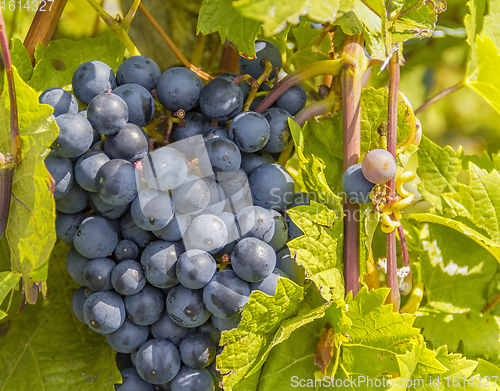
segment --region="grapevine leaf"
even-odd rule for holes
[[[478,62],[477,64],[476,41],[476,37],[483,29],[484,19],[484,15],[486,11],[487,1],[485,0],[470,0],[468,4],[470,8],[470,14],[467,14],[464,19],[467,35],[467,41],[471,47],[470,58],[467,67],[467,75],[472,76],[477,70]]]
[[[222,43],[230,43],[233,48],[250,59],[256,56],[254,43],[255,38],[259,31],[260,23],[256,21],[240,15],[237,13],[232,4],[233,0],[205,0],[202,5],[200,11],[196,30],[198,34],[209,34],[215,32],[219,32]]]
[[[393,43],[405,42],[406,41],[413,38],[426,38],[431,36],[436,26],[437,19],[437,15],[446,9],[446,4],[444,0],[428,2],[419,0],[406,0],[401,10],[402,16],[395,22],[391,29]]]
[[[315,44],[323,29],[318,29],[312,28],[310,22],[304,19],[298,26],[292,29],[292,33],[296,41],[296,51],[290,56],[289,61],[297,68],[310,64],[316,61],[325,60],[322,56],[313,52],[312,48]],[[318,47],[323,53],[327,53],[330,49],[330,41],[327,35],[325,36]]]
[[[294,313],[298,309],[298,304],[303,298],[303,289],[286,278],[279,278],[275,296],[269,296],[259,291],[252,292],[249,301],[244,307],[242,319],[238,328],[222,333],[220,344],[224,346],[224,350],[217,359],[217,368],[224,376],[223,381],[224,389],[231,390],[261,368],[274,342],[275,344],[281,342],[277,340],[273,341],[274,334],[283,324],[284,320]]]
[[[52,41],[46,48],[42,43],[37,45],[35,51],[35,57],[36,63],[30,83],[31,87],[40,92],[52,87],[59,87],[69,90],[72,82],[72,76],[78,66],[87,61],[97,60],[105,63],[111,67],[115,72],[122,61],[125,49],[124,45],[111,31],[110,33],[94,38],[89,38],[77,41],[64,39]],[[59,60],[63,64],[63,70],[55,69],[53,64]]]
[[[287,243],[292,257],[296,257],[297,263],[303,266],[306,272],[306,277],[314,282],[316,286],[326,300],[333,298],[339,298],[344,295],[342,261],[341,255],[342,247],[341,239],[343,230],[341,205],[335,210],[331,210],[327,206],[311,201],[311,205],[295,207],[287,212],[292,220],[305,234]]]
[[[10,315],[8,333],[0,339],[0,391],[24,391],[30,389],[53,391],[72,389],[84,391],[110,391],[114,389],[112,385],[121,379],[114,359],[115,355],[103,336],[93,332],[73,315],[71,308],[72,296],[77,287],[66,272],[64,259],[69,246],[61,241],[55,248],[50,260],[49,287],[47,299],[39,302],[34,306],[28,306],[22,313]]]
[[[478,364],[475,370],[475,373],[481,375],[483,378],[487,376],[491,378],[494,377],[496,378],[496,382],[497,386],[500,386],[500,368],[497,366],[485,360],[479,358],[478,360]]]
[[[57,136],[57,124],[49,117],[53,110],[49,105],[39,105],[37,93],[23,82],[18,73],[14,71],[21,142],[21,149],[22,161],[15,171],[13,180],[12,193],[14,197],[11,203],[6,235],[11,251],[11,258],[12,270],[22,274],[23,289],[26,294],[28,302],[32,304],[36,299],[36,288],[32,284],[37,284],[44,294],[48,265],[47,261],[56,239],[54,226],[55,222],[54,202],[50,189],[51,178],[44,164],[44,159],[49,150],[50,146]],[[6,85],[0,98],[0,149],[2,153],[10,152],[10,102],[8,96],[8,89]]]
[[[9,292],[17,286],[21,277],[20,273],[10,272],[9,271],[0,273],[0,306]],[[0,320],[6,316],[7,314],[0,309]]]
[[[33,72],[33,66],[25,48],[22,42],[17,38],[13,38],[12,41],[11,58],[13,66],[15,66],[21,78],[27,83],[31,79]]]

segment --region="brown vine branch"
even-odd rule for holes
[[[487,314],[500,302],[500,293],[498,293],[496,297],[489,303],[487,305],[482,311],[482,313]]]
[[[462,88],[462,87],[466,86],[466,82],[465,81],[461,81],[453,86],[446,89],[440,92],[434,96],[429,99],[417,109],[413,112],[416,114],[420,113],[428,107],[435,103],[446,96]]]

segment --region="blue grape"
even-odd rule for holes
[[[124,300],[127,316],[130,320],[138,325],[147,326],[156,322],[163,314],[165,306],[164,296],[160,290],[150,285],[145,285],[144,288],[134,295],[129,295],[125,296]]]
[[[248,182],[248,177],[244,170],[240,168],[230,179],[224,180],[219,181],[219,184],[222,188],[226,197],[227,198],[232,200],[232,202],[237,202],[243,199],[247,195],[250,190]]]
[[[67,194],[56,201],[56,207],[57,211],[68,214],[72,214],[80,212],[87,208],[88,201],[89,197],[88,193],[83,190],[79,185],[75,183]]]
[[[57,200],[68,194],[74,183],[74,172],[73,165],[69,159],[58,155],[55,151],[51,151],[44,161],[46,167],[55,182],[54,199]]]
[[[86,286],[96,292],[101,291],[109,291],[113,289],[113,286],[111,282],[111,276],[112,272],[116,265],[115,262],[108,258],[98,258],[92,260],[88,262],[84,269],[83,273]]]
[[[87,117],[93,128],[101,134],[108,135],[117,133],[122,127],[126,125],[129,117],[129,113],[127,104],[120,96],[109,93],[102,93],[92,99],[87,108]]]
[[[179,351],[182,362],[186,365],[192,368],[204,368],[210,364],[215,359],[216,351],[216,345],[208,335],[197,332],[186,336],[182,341],[179,347]]]
[[[187,68],[181,67],[173,67],[164,72],[160,77],[158,82],[157,91],[158,101],[167,109],[173,111],[183,110],[188,111],[197,105],[203,85],[201,78],[193,72]]]
[[[106,335],[106,339],[111,348],[118,352],[125,353],[130,353],[138,349],[147,341],[148,335],[148,327],[137,325],[127,319],[126,318],[121,327],[115,331]]]
[[[85,285],[85,281],[84,279],[83,272],[90,259],[80,255],[76,248],[72,247],[68,252],[65,259],[66,269],[68,273],[75,282],[80,285]]]
[[[151,331],[154,337],[161,340],[166,340],[173,344],[174,346],[178,347],[183,339],[189,333],[191,329],[177,325],[170,317],[166,311],[160,319],[151,326]]]
[[[129,123],[122,127],[118,133],[106,136],[103,146],[105,152],[111,159],[123,159],[133,163],[144,158],[148,154],[149,148],[149,140],[142,129],[136,125]]]
[[[188,174],[188,164],[185,158],[180,152],[173,148],[169,147],[163,147],[155,150],[146,157],[142,159],[143,175],[149,186],[150,186],[156,189],[165,191],[174,189],[181,185],[185,180]]]
[[[213,139],[218,138],[222,138],[229,139],[229,134],[228,130],[224,127],[220,126],[209,126],[203,131],[202,135],[205,142],[207,142]]]
[[[163,228],[172,220],[174,213],[174,205],[168,192],[163,192],[150,188],[146,188],[140,192],[131,205],[131,211],[132,217],[138,226],[149,231],[155,231]]]
[[[150,91],[156,88],[161,74],[161,71],[157,64],[150,58],[143,56],[132,56],[125,60],[119,67],[117,71],[116,80],[118,85],[122,85],[131,83],[140,85]]]
[[[303,266],[297,264],[296,259],[291,257],[290,250],[287,248],[285,248],[277,253],[277,261],[276,268],[282,271],[286,274],[287,277],[300,286],[304,286],[305,282],[305,271]]]
[[[242,279],[248,282],[256,282],[261,281],[271,274],[276,265],[276,254],[273,248],[266,243],[256,238],[248,237],[238,242],[231,256],[231,265],[235,273]]]
[[[234,81],[224,78],[215,78],[215,79],[206,84],[204,88],[202,89],[199,100],[201,111],[205,115],[213,120],[220,121],[227,121],[233,118],[242,108],[244,101],[243,93],[239,87]]]
[[[42,93],[39,97],[39,104],[47,104],[53,107],[54,111],[53,113],[55,117],[67,113],[78,113],[78,103],[76,99],[73,95],[66,91],[60,88],[49,88]]]
[[[188,215],[177,213],[175,213],[173,219],[163,228],[159,230],[153,232],[155,236],[162,240],[172,242],[176,241],[181,240],[191,221],[191,217]]]
[[[256,40],[255,44],[256,58],[252,59],[247,59],[243,57],[239,57],[239,64],[241,73],[246,74],[250,74],[254,79],[258,79],[265,69],[263,66],[262,61],[266,58],[272,63],[273,67],[279,70],[282,68],[282,60],[280,51],[275,45],[269,42]],[[273,79],[276,75],[276,71],[274,70],[270,73],[269,79]]]
[[[211,321],[214,326],[221,332],[230,330],[238,327],[240,323],[242,318],[241,314],[239,314],[235,316],[230,318],[222,318],[212,315],[211,317]]]
[[[87,287],[83,287],[85,288],[85,294],[87,298],[88,298],[95,293],[96,293],[96,292]]]
[[[73,90],[77,98],[84,103],[87,104],[97,95],[112,89],[116,87],[116,78],[111,68],[107,65],[99,61],[90,61],[84,63],[79,66],[73,75],[72,82]]]
[[[111,274],[111,282],[114,289],[119,293],[126,296],[133,295],[141,291],[144,287],[146,283],[146,279],[141,266],[139,263],[130,259],[121,262],[115,266]]]
[[[263,114],[269,123],[270,127],[270,136],[268,141],[262,149],[267,152],[273,153],[277,153],[282,151],[292,144],[293,141],[290,128],[287,120],[292,117],[290,113],[280,108],[273,107],[264,111]]]
[[[255,152],[263,148],[269,140],[271,132],[270,130],[270,126],[267,120],[262,114],[250,111],[239,113],[232,121],[229,128],[229,135],[231,139],[238,147],[242,152],[251,153]]]
[[[171,193],[176,210],[182,214],[186,214],[190,215],[199,213],[207,207],[210,201],[210,190],[207,184],[203,179],[193,175],[188,175],[185,181],[178,187],[172,190]]]
[[[103,335],[111,333],[119,329],[125,320],[125,307],[123,301],[118,294],[108,291],[93,293],[86,301],[84,305],[84,318],[87,325],[94,331]]]
[[[274,209],[280,211],[284,210],[291,203],[295,188],[293,180],[285,168],[278,164],[270,163],[259,166],[249,174],[249,182],[254,204],[269,209]]]
[[[217,254],[222,255],[227,254],[231,254],[236,244],[235,240],[240,236],[241,236],[241,232],[238,231],[235,224],[236,220],[236,215],[230,212],[221,212],[218,216],[224,223],[228,232],[228,237],[227,244],[223,248],[219,250]]]
[[[177,375],[171,382],[171,391],[214,391],[214,381],[209,371],[205,369],[197,369],[191,368],[187,366],[182,366],[179,371]]]
[[[121,205],[113,205],[109,204],[102,200],[102,198],[96,193],[90,193],[89,198],[89,202],[90,206],[95,213],[112,220],[118,219],[124,215],[128,211],[130,206],[129,204]]]
[[[273,237],[275,228],[275,221],[271,212],[259,206],[249,206],[241,210],[237,215],[237,220],[239,232],[243,236],[240,238],[253,237],[268,243]]]
[[[74,246],[79,253],[84,256],[91,259],[99,258],[103,258],[110,255],[114,250],[118,241],[118,236],[109,222],[109,220],[100,216],[91,216],[82,221],[76,234],[73,241]]]
[[[130,260],[134,260],[138,257],[139,253],[138,247],[133,241],[127,240],[121,240],[117,245],[114,251],[115,258],[119,261]]]
[[[369,196],[374,186],[374,184],[368,181],[363,174],[362,169],[362,164],[356,164],[349,167],[344,173],[342,179],[342,187],[344,192],[349,200],[354,203],[361,204],[370,202],[370,198]]]
[[[248,302],[250,293],[249,283],[239,278],[233,270],[224,270],[216,273],[210,282],[203,288],[203,301],[208,311],[218,317],[227,318],[238,315],[242,310],[244,305]]]
[[[178,279],[181,284],[190,289],[198,289],[202,288],[211,280],[217,269],[217,264],[214,258],[207,252],[200,250],[192,249],[194,250],[189,250],[180,255],[176,265],[176,274]]]
[[[240,88],[243,94],[244,100],[246,100],[247,99],[249,94],[252,87],[247,81],[243,80],[239,85]],[[235,73],[228,72],[220,74],[216,77],[221,78],[225,78],[234,81],[234,78],[238,77],[239,75]]]
[[[254,153],[241,153],[241,167],[246,173],[248,176],[256,168],[264,164],[269,163],[274,163],[274,159],[271,154],[261,150]]]
[[[275,251],[279,251],[285,246],[288,239],[288,226],[283,216],[278,212],[274,210],[271,210],[275,222],[274,227],[274,233],[272,239],[268,243]]]
[[[133,164],[123,159],[113,159],[104,164],[99,170],[96,175],[95,181],[98,193],[102,200],[109,204],[116,205],[125,205],[134,200],[138,193],[136,178],[136,170]]]
[[[141,228],[135,223],[130,212],[129,212],[120,219],[120,227],[121,233],[124,239],[132,241],[140,248],[144,248],[157,239],[152,233]]]
[[[56,119],[57,124],[59,127],[59,132],[58,136],[51,146],[54,151],[60,156],[70,158],[78,157],[87,151],[91,147],[93,139],[93,131],[92,126],[88,120],[75,113],[60,114]]]
[[[153,339],[142,345],[137,354],[135,362],[136,369],[141,377],[146,381],[153,384],[162,384],[171,381],[177,374],[181,366],[180,357],[177,348],[169,342],[164,340],[159,340]]]
[[[277,100],[275,104],[278,107],[286,111],[292,115],[294,115],[305,106],[307,99],[307,95],[305,89],[300,85],[296,85],[291,87],[280,96]]]
[[[96,192],[97,190],[95,179],[98,171],[104,164],[110,160],[108,156],[105,153],[92,151],[82,155],[75,164],[75,178],[78,184],[85,190],[89,192]]]
[[[204,208],[202,212],[199,213],[199,215],[205,214],[209,214],[218,215],[222,212],[225,206],[226,201],[226,197],[224,191],[219,183],[209,178],[202,178],[208,187],[209,191],[209,202],[206,208]]]
[[[155,391],[152,384],[148,383],[141,378],[137,372],[135,368],[128,368],[121,371],[122,379],[123,379],[121,384],[115,384],[115,391]]]
[[[174,124],[171,134],[171,138],[173,142],[181,141],[187,138],[202,134],[204,130],[210,127],[211,122],[209,118],[202,114],[197,112],[187,112],[183,120],[179,123]]]
[[[270,296],[275,296],[278,280],[280,278],[287,278],[286,274],[279,269],[275,268],[275,269],[271,274],[261,281],[256,282],[252,282],[250,285],[252,292],[257,290],[262,292]]]
[[[228,231],[223,221],[219,217],[209,214],[201,215],[193,219],[184,236],[184,244],[188,250],[193,249],[203,250],[211,254],[214,254],[224,247],[228,238]]]
[[[368,181],[375,184],[383,184],[387,182],[392,178],[393,178],[396,172],[396,161],[393,155],[388,151],[384,149],[375,149],[370,151],[369,151],[363,160],[362,165],[362,170],[363,174]]]
[[[67,243],[73,243],[73,238],[78,229],[80,224],[86,217],[85,213],[66,214],[62,213],[58,213],[55,222],[56,233],[57,237]]]
[[[166,302],[167,313],[176,324],[188,328],[194,328],[199,326],[206,322],[210,316],[210,313],[204,305],[203,294],[203,290],[192,290],[187,288],[182,285],[178,285],[169,291]]]
[[[206,321],[203,325],[199,326],[196,330],[197,332],[202,333],[210,337],[213,342],[217,345],[219,344],[220,340],[221,332],[216,328],[211,320],[214,316],[212,315],[209,320]]]
[[[249,108],[250,111],[255,111],[262,102],[264,100],[265,96],[257,96],[252,102]]]
[[[150,92],[142,86],[138,84],[125,84],[116,88],[113,92],[125,101],[127,105],[129,113],[129,122],[138,126],[143,127],[147,125],[152,120],[155,110],[155,105],[154,100]]]
[[[140,261],[144,269],[145,275],[148,281],[153,285],[159,288],[169,288],[179,284],[176,275],[176,263],[181,252],[179,245],[175,243],[163,241],[155,241],[147,246],[141,256],[141,260]]]
[[[72,298],[72,310],[75,316],[80,322],[85,323],[84,315],[83,310],[85,302],[87,298],[85,294],[85,287],[81,287],[77,290],[76,290]]]
[[[237,172],[240,167],[241,161],[241,153],[236,144],[229,139],[219,138],[218,138],[207,141],[205,145],[207,154],[199,157],[200,166],[205,175],[209,176],[212,170],[216,177],[217,180],[227,180]]]

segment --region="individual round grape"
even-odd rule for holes
[[[98,292],[91,295],[86,301],[84,305],[84,318],[87,325],[94,331],[103,335],[111,333],[119,329],[125,320],[125,307],[123,301],[118,294],[108,291]]]
[[[85,323],[85,321],[83,311],[84,305],[87,299],[86,295],[85,294],[85,287],[81,287],[77,290],[76,290],[73,296],[72,301],[72,310],[75,316],[80,322]]]
[[[216,345],[208,335],[201,333],[194,333],[186,336],[182,341],[179,347],[179,351],[182,362],[186,365],[192,368],[204,368],[210,364],[215,359],[216,351]]]
[[[132,56],[125,60],[119,67],[117,71],[116,79],[118,86],[131,83],[140,85],[150,91],[156,88],[158,83],[158,80],[161,74],[161,70],[155,62],[149,58],[144,56]]]
[[[274,163],[274,158],[268,153],[261,150],[254,153],[241,153],[241,167],[246,173],[248,176],[256,168],[264,164],[269,163]]]
[[[185,181],[177,188],[172,190],[171,193],[176,210],[182,214],[190,215],[199,213],[207,207],[210,201],[210,189],[203,179],[193,175],[188,175]]]
[[[280,152],[282,151],[292,144],[293,141],[290,128],[287,120],[293,116],[286,111],[280,108],[273,107],[264,111],[263,114],[269,123],[270,127],[270,136],[268,141],[262,149],[267,152],[274,153]]]
[[[144,287],[146,283],[146,279],[141,266],[139,263],[130,259],[122,262],[115,266],[111,274],[111,282],[114,289],[119,293],[126,296],[133,295],[141,291]]]
[[[262,292],[270,296],[275,296],[278,280],[280,278],[287,278],[286,274],[280,270],[276,268],[271,274],[261,281],[256,282],[252,282],[250,285],[252,292],[257,290]]]
[[[119,219],[121,217],[129,210],[130,204],[120,205],[112,205],[107,203],[96,193],[89,193],[89,204],[92,209],[95,213],[107,218],[111,220]]]
[[[103,145],[105,153],[112,159],[123,159],[133,163],[144,158],[148,154],[149,148],[149,142],[142,129],[133,123],[129,123],[124,126],[115,134],[106,136]]]
[[[292,115],[294,115],[300,110],[305,107],[307,99],[307,95],[305,89],[300,85],[296,85],[291,87],[280,96],[277,100],[275,104],[278,107],[286,111]]]
[[[285,209],[291,203],[295,188],[293,180],[285,168],[278,164],[270,163],[259,166],[249,174],[249,182],[254,204],[269,209],[274,209],[280,211]]]
[[[74,172],[73,165],[70,160],[70,159],[60,156],[55,152],[51,151],[44,161],[46,167],[55,182],[54,199],[57,200],[68,194],[74,183]]]
[[[50,147],[60,156],[70,158],[78,157],[87,151],[91,147],[93,139],[93,131],[92,126],[89,121],[80,115],[73,113],[60,114],[56,119],[57,124],[59,128],[59,135]]]
[[[97,192],[105,203],[116,205],[124,205],[129,203],[134,200],[138,193],[136,179],[136,170],[133,164],[125,160],[119,159],[112,159],[101,167],[97,173],[95,181],[97,189]]]
[[[247,59],[240,56],[239,61],[240,70],[242,74],[250,74],[254,79],[258,79],[265,69],[265,65],[262,60],[266,58],[272,63],[273,67],[279,70],[282,68],[282,60],[280,51],[275,45],[269,42],[257,40],[255,43],[256,58],[252,59]],[[276,75],[276,70],[273,70],[268,79],[274,79]]]
[[[66,214],[62,213],[58,213],[55,222],[56,233],[57,237],[67,243],[73,243],[73,238],[78,229],[80,224],[86,217],[85,213]]]
[[[165,191],[174,189],[181,185],[185,180],[188,174],[188,164],[184,156],[178,151],[169,147],[163,147],[158,149],[157,149],[141,160],[144,178],[150,186],[156,189]]]
[[[242,152],[253,153],[263,148],[269,140],[270,134],[270,126],[267,120],[262,114],[250,111],[239,113],[232,121],[229,128],[229,135],[231,139],[238,147]]]
[[[214,254],[226,244],[228,237],[228,231],[223,221],[219,217],[209,214],[201,215],[193,219],[184,236],[184,243],[187,249],[196,249],[203,250],[211,254]]]
[[[200,250],[193,249],[181,254],[176,265],[176,274],[178,279],[181,284],[190,289],[201,289],[211,280],[217,269],[217,264],[214,258],[207,252]]]
[[[273,248],[266,243],[256,238],[248,237],[250,238],[245,238],[238,242],[231,256],[231,265],[235,273],[242,279],[248,282],[256,282],[261,281],[272,273],[276,265],[276,254]]]
[[[194,328],[199,326],[206,322],[210,316],[210,313],[204,305],[203,294],[203,290],[192,290],[187,288],[182,285],[178,285],[169,291],[166,302],[167,313],[177,325],[188,328]]]
[[[169,288],[179,284],[176,275],[176,262],[181,253],[179,245],[175,243],[163,241],[155,241],[147,246],[141,256],[141,263],[144,269],[145,275],[148,281],[153,285],[159,288]]]
[[[244,101],[243,93],[239,87],[234,81],[224,78],[216,78],[204,86],[201,92],[199,100],[201,111],[202,109],[203,114],[213,120],[220,121],[227,121],[233,118],[242,108]]]
[[[56,207],[57,211],[68,214],[74,214],[83,211],[87,206],[89,197],[88,193],[83,190],[79,185],[75,183],[67,194],[56,201]]]
[[[120,96],[109,93],[102,93],[93,98],[90,102],[87,109],[87,117],[95,130],[104,135],[116,134],[122,127],[126,125],[129,117],[129,113],[127,104]]]
[[[79,254],[76,248],[72,247],[68,252],[66,256],[66,269],[68,273],[75,282],[80,285],[85,285],[85,279],[84,281],[83,271],[85,267],[90,260],[90,259],[83,256]]]
[[[113,289],[113,286],[111,282],[111,276],[112,272],[116,265],[115,262],[108,258],[98,258],[92,260],[88,262],[84,269],[83,273],[85,282],[88,287],[94,291],[109,291]]]
[[[138,126],[143,127],[147,125],[152,120],[155,110],[155,105],[153,97],[147,89],[138,84],[124,84],[113,90],[113,94],[115,94],[122,98],[127,104],[129,112],[129,122]]]
[[[46,90],[39,96],[39,104],[47,104],[55,108],[53,113],[55,117],[56,117],[62,114],[69,113],[78,113],[78,103],[75,97],[71,94],[63,89],[54,87]]]
[[[214,316],[212,315],[209,320],[206,321],[203,325],[199,326],[196,330],[197,332],[202,333],[210,337],[213,342],[217,345],[219,344],[220,340],[221,332],[215,327],[211,321],[211,320]]]
[[[123,216],[120,220],[120,227],[121,233],[124,239],[132,241],[140,248],[145,248],[151,243],[157,239],[152,233],[141,228],[135,223],[130,212]]]
[[[111,348],[118,352],[125,353],[130,353],[140,348],[147,340],[149,332],[148,331],[148,327],[137,325],[127,319],[126,319],[119,329],[106,335],[106,339]]]
[[[134,260],[138,257],[139,253],[138,247],[133,241],[127,240],[121,240],[117,245],[114,251],[115,258],[119,261],[130,260]]]
[[[370,202],[370,198],[369,196],[374,186],[374,184],[368,181],[363,174],[362,169],[362,164],[356,164],[349,167],[344,173],[342,179],[342,186],[343,190],[346,195],[351,201],[355,203],[362,204]]]
[[[392,178],[393,178],[396,172],[396,161],[393,155],[388,151],[384,149],[375,149],[370,151],[369,151],[363,160],[362,165],[362,170],[363,174],[368,181],[375,184],[382,184],[388,182]]]
[[[158,340],[154,339],[149,341],[142,345],[137,354],[135,365],[140,376],[146,381],[153,384],[161,384],[171,381],[177,374],[181,366],[180,357],[177,348],[169,342],[164,340]]]
[[[140,192],[131,205],[131,213],[134,220],[138,226],[149,231],[154,231],[164,228],[170,221],[173,217],[174,213],[174,205],[168,192],[162,192],[152,188],[146,188]]]
[[[111,68],[107,65],[99,61],[90,61],[84,63],[79,66],[73,75],[72,84],[74,93],[79,100],[86,104],[88,104],[96,95],[103,93],[116,87],[116,78]]]
[[[140,377],[135,368],[128,368],[121,371],[122,379],[123,379],[121,384],[115,384],[115,391],[155,391],[153,385],[145,381]]]
[[[171,138],[173,142],[177,142],[185,139],[191,137],[202,134],[204,130],[210,127],[211,122],[209,118],[202,114],[197,112],[187,112],[183,120],[179,123],[174,124],[171,134]]]
[[[160,319],[151,326],[151,331],[153,335],[156,339],[160,339],[166,340],[173,344],[174,346],[178,347],[183,339],[187,336],[191,329],[177,325],[170,317],[166,311]]]
[[[233,270],[223,270],[216,273],[212,280],[207,284],[203,290],[203,301],[208,311],[216,316],[224,318],[232,317],[237,315],[242,311],[243,307],[249,300],[250,290],[249,284],[245,281],[239,278]]]
[[[82,221],[73,241],[74,246],[79,253],[84,256],[91,259],[100,258],[104,258],[110,255],[114,250],[118,242],[118,236],[109,222],[109,220],[100,216],[91,216]]]
[[[230,330],[238,327],[240,323],[242,318],[241,314],[239,314],[235,316],[230,318],[222,318],[212,315],[210,320],[217,330],[221,332]]]
[[[162,316],[165,308],[164,296],[160,290],[150,285],[145,285],[143,289],[134,295],[125,296],[124,301],[128,318],[135,323],[139,325],[146,326],[153,324]]]
[[[172,242],[176,241],[181,240],[191,221],[191,217],[188,215],[179,213],[175,213],[173,219],[163,228],[159,230],[153,232],[156,237],[163,240]]]
[[[87,153],[86,153],[79,158],[75,164],[75,178],[78,184],[84,189],[90,192],[96,192],[97,190],[95,179],[98,171],[104,164],[110,160],[110,159],[105,153],[92,151]]]
[[[165,71],[160,77],[158,82],[157,93],[158,99],[165,108],[172,111],[177,111],[181,109],[188,111],[197,105],[203,85],[201,78],[189,69],[182,67],[174,67]]]
[[[224,209],[226,202],[226,197],[224,191],[219,183],[209,178],[203,178],[203,180],[207,185],[209,189],[210,199],[207,207],[203,211],[199,213],[199,215],[204,214],[208,214],[219,215]]]
[[[197,369],[191,368],[187,366],[182,366],[179,371],[177,375],[171,382],[171,391],[214,391],[214,381],[209,371],[205,369]]]
[[[244,170],[240,168],[230,179],[218,181],[220,185],[224,191],[224,193],[227,198],[231,198],[232,202],[237,202],[243,199],[243,198],[250,190],[248,182],[248,177]]]
[[[252,87],[251,86],[247,81],[244,80],[240,82],[239,86],[242,91],[245,100],[247,99],[249,94]],[[226,78],[230,80],[234,81],[234,78],[241,76],[235,73],[230,72],[226,72],[221,74],[216,77],[219,78]]]
[[[200,167],[206,176],[211,176],[211,172],[212,170],[217,180],[224,180],[228,179],[236,173],[240,167],[241,161],[241,153],[237,146],[231,140],[222,138],[218,138],[207,141],[205,145],[207,155],[204,154],[199,157]]]
[[[290,250],[286,247],[277,253],[277,261],[276,268],[282,271],[286,274],[287,277],[300,286],[304,286],[305,282],[305,271],[303,266],[297,264],[296,259],[291,257]]]
[[[241,210],[237,215],[237,227],[235,227],[243,237],[253,237],[268,243],[272,238],[274,234],[275,226],[273,215],[270,211],[258,206],[249,206]]]
[[[267,243],[276,251],[281,250],[286,244],[288,240],[288,226],[283,216],[278,212],[274,210],[271,210],[274,220],[274,233],[272,239]]]

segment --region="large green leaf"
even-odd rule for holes
[[[112,391],[114,383],[119,382],[120,376],[115,364],[114,353],[107,343],[105,337],[94,332],[74,316],[71,309],[72,296],[77,287],[65,270],[65,256],[68,250],[68,244],[60,242],[55,248],[50,261],[49,284],[47,299],[39,302],[34,306],[29,306],[21,313],[9,315],[6,325],[8,332],[0,338],[0,391],[25,391],[30,389],[52,391],[70,390],[91,391]]]
[[[405,0],[401,9],[401,15],[391,28],[393,43],[404,42],[413,38],[426,38],[431,36],[435,28],[438,17],[438,14],[446,9],[446,3],[443,1],[428,2],[419,0]]]
[[[23,286],[28,302],[32,303],[36,300],[37,286],[44,293],[48,265],[47,261],[55,242],[55,211],[54,202],[50,189],[51,178],[43,162],[50,146],[57,136],[57,124],[49,117],[53,110],[50,106],[38,104],[38,94],[21,80],[16,70],[14,71],[21,142],[22,161],[14,173],[11,203],[6,235],[11,251],[11,258],[12,270],[22,274]],[[6,85],[0,98],[0,150],[3,154],[10,152],[10,102]]]
[[[222,43],[228,43],[239,52],[247,57],[252,58],[256,56],[254,42],[260,27],[260,23],[256,21],[240,15],[237,13],[232,4],[232,0],[207,0],[203,2],[200,11],[196,30],[198,34],[209,34],[215,32],[219,32]]]
[[[291,30],[296,42],[296,46],[293,54],[287,60],[297,68],[310,64],[316,61],[324,60],[324,57],[314,52],[312,48],[316,43],[317,40],[322,32],[322,29],[318,29],[312,28],[310,22],[304,18],[300,23],[300,24]],[[323,37],[318,47],[323,53],[327,53],[330,49],[330,40],[328,35]]]
[[[31,78],[33,73],[33,66],[25,48],[22,42],[17,38],[13,38],[12,41],[11,58],[13,66],[15,66],[21,78],[27,83]]]

